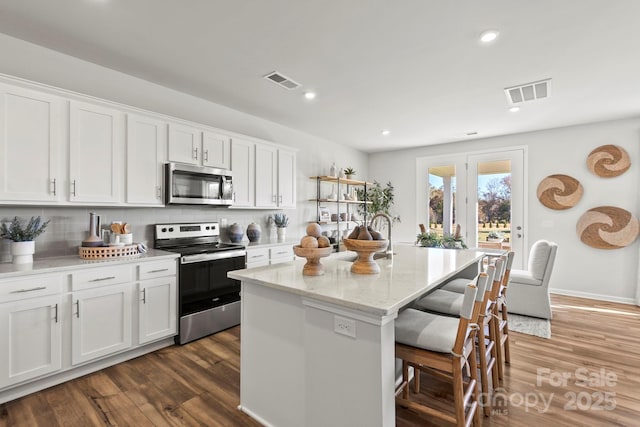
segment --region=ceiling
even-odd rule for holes
[[[640,0],[470,0],[448,1],[426,0],[267,0],[53,0],[3,0],[0,4],[0,32],[300,130],[368,152],[459,141],[640,115]],[[551,77],[549,98],[524,104],[518,113],[509,112],[504,88]],[[276,70],[303,85],[299,89],[288,91],[261,77]],[[484,46],[478,40],[480,33],[488,29],[500,30],[498,39]],[[307,89],[318,92],[315,101],[305,100],[302,95]],[[382,137],[382,128],[392,132]]]

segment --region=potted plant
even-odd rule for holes
[[[487,241],[490,242],[501,242],[504,240],[504,236],[500,233],[496,231],[490,231],[487,236]]]
[[[25,264],[33,262],[33,255],[35,252],[35,238],[44,232],[50,220],[43,222],[40,216],[35,217],[31,217],[27,225],[23,225],[22,221],[17,216],[9,223],[2,223],[0,230],[0,236],[4,238],[12,241],[10,248],[14,264]]]
[[[466,249],[468,248],[464,241],[463,241],[462,237],[454,235],[449,234],[445,234],[442,238],[442,247],[449,249]]]
[[[273,220],[275,225],[277,229],[277,237],[279,241],[285,240],[286,235],[286,228],[289,223],[289,219],[287,215],[283,213],[275,213],[273,216]]]
[[[427,247],[438,248],[442,247],[442,239],[438,235],[429,233],[430,232],[425,232],[417,235],[416,243],[423,247]]]
[[[356,171],[351,167],[347,167],[349,168],[344,169],[344,173],[346,177],[346,179],[352,179],[352,176],[356,174]]]

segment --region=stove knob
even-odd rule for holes
[[[169,232],[173,232],[174,230],[173,226],[172,228],[171,226],[169,229]]]
[[[167,228],[162,228],[161,230],[163,233],[167,231]]]
[[[208,226],[206,226],[206,230],[210,230],[210,227]]]

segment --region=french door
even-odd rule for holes
[[[440,236],[454,235],[458,229],[468,247],[507,249],[515,252],[513,268],[522,269],[526,258],[525,215],[526,209],[524,149],[515,149],[505,151],[461,154],[453,156],[433,157],[418,159],[418,223],[428,224],[429,232]]]

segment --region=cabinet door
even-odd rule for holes
[[[121,121],[122,113],[117,110],[80,102],[70,101],[70,161],[69,165],[70,179],[70,201],[79,202],[115,203],[120,201],[120,180],[122,173],[122,162],[123,140],[121,132]]]
[[[122,284],[103,287],[71,293],[72,341],[72,364],[75,365],[129,348],[131,344],[132,317],[131,284]]]
[[[139,344],[143,344],[149,342],[162,338],[175,335],[177,330],[176,297],[176,277],[164,277],[157,279],[149,280],[139,283]]]
[[[282,208],[296,208],[296,154],[293,152],[285,150],[278,150],[278,206]]]
[[[39,201],[46,202],[60,200],[64,184],[61,164],[63,148],[61,133],[62,108],[65,102],[60,98],[33,91],[0,84],[0,200],[27,201]]]
[[[162,205],[163,167],[166,157],[166,146],[167,140],[166,131],[167,127],[165,122],[147,117],[131,114],[127,114],[127,152],[126,199],[128,203],[155,205]]]
[[[230,137],[227,136],[206,131],[203,131],[202,136],[202,162],[203,166],[225,169],[230,169]]]
[[[232,141],[231,164],[233,175],[233,181],[234,201],[233,206],[238,207],[253,207],[255,203],[255,143],[235,138]]]
[[[201,130],[189,126],[174,124],[169,124],[169,152],[168,157],[170,162],[178,162],[192,164],[199,164],[201,155]]]
[[[2,344],[0,348],[0,388],[44,375],[61,369],[61,326],[59,314],[62,298],[58,295],[16,301],[0,305],[0,340]]]
[[[277,176],[277,148],[260,144],[256,144],[255,167],[256,172],[255,187],[255,205],[258,207],[276,207],[278,203]]]

